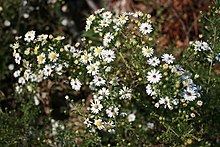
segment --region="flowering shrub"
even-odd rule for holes
[[[92,78],[92,82],[90,82],[90,87],[93,91],[93,99],[89,108],[92,115],[90,117],[85,123],[91,128],[93,123],[99,130],[109,128],[109,124],[111,124],[109,132],[113,131],[112,128],[116,127],[115,123],[117,117],[123,117],[127,116],[127,121],[131,122],[135,120],[135,110],[134,101],[139,101],[146,107],[151,107],[153,104],[152,110],[159,108],[164,109],[179,109],[190,110],[186,108],[187,105],[196,106],[198,102],[200,107],[202,102],[199,100],[200,96],[200,87],[193,82],[193,78],[191,73],[184,69],[179,65],[175,63],[174,55],[165,53],[161,57],[154,51],[153,29],[149,14],[144,14],[140,12],[134,13],[125,13],[119,16],[114,16],[111,12],[101,10],[92,15],[87,20],[87,24],[86,29],[88,34],[92,32],[96,40],[94,40],[88,36],[83,40],[91,62],[85,63],[88,72]],[[137,91],[138,87],[145,85],[146,89],[144,96],[147,99],[142,99],[143,95]],[[192,117],[194,117],[195,113],[192,113]]]
[[[73,45],[64,45],[63,42],[64,37],[54,37],[51,35],[36,35],[36,31],[30,31],[26,33],[24,37],[17,37],[17,42],[12,45],[13,51],[13,55],[18,67],[14,73],[14,77],[18,79],[16,86],[17,95],[30,95],[35,99],[31,100],[37,105],[42,104],[45,113],[53,118],[53,112],[55,111],[51,106],[54,97],[60,97],[57,95],[53,95],[53,86],[58,85],[63,88],[61,96],[66,103],[68,103],[63,114],[68,114],[68,122],[50,119],[51,123],[51,134],[54,139],[52,144],[55,145],[66,142],[60,138],[66,138],[66,141],[73,139],[73,144],[86,144],[90,141],[91,144],[133,145],[143,144],[148,145],[154,144],[161,140],[162,142],[170,144],[174,138],[172,134],[177,137],[184,136],[179,143],[182,144],[191,134],[190,130],[193,126],[187,124],[188,120],[195,118],[199,113],[196,109],[202,106],[201,96],[202,88],[193,81],[199,76],[183,68],[178,62],[172,54],[165,53],[161,55],[155,51],[154,32],[150,15],[139,12],[133,13],[124,13],[121,15],[115,15],[108,11],[102,9],[97,11],[87,19],[86,31],[80,43]],[[83,87],[89,87],[89,94],[84,97],[82,103],[73,101],[77,93],[84,92]],[[176,130],[171,129],[169,125],[181,124],[188,129],[183,130],[177,135]],[[199,46],[196,41],[194,50],[210,50],[210,47],[205,43]],[[73,110],[78,112],[82,118],[75,119],[75,113],[71,114]],[[69,121],[78,121],[78,125],[77,130]],[[75,128],[76,133],[69,133]],[[43,90],[46,86],[48,91]],[[150,138],[152,134],[154,139]],[[104,133],[105,137],[101,137]],[[115,133],[115,137],[111,136]]]

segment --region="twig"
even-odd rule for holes
[[[95,11],[99,8],[98,7],[93,0],[86,0],[87,3],[90,8],[94,11]]]

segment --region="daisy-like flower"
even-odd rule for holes
[[[130,113],[132,114],[129,114],[127,118],[129,122],[131,122],[135,121],[136,117],[134,113]]]
[[[44,34],[39,35],[37,37],[37,41],[41,41],[39,42],[44,41],[48,38],[48,35]]]
[[[153,29],[151,24],[146,22],[147,23],[142,23],[139,28],[141,33],[143,33],[145,35],[150,33],[154,30]]]
[[[19,77],[21,72],[22,71],[19,70],[15,71],[13,75],[14,75],[15,78]]]
[[[30,69],[28,69],[24,71],[24,77],[26,81],[28,81],[30,77],[30,76],[32,73]]]
[[[98,95],[99,94],[103,96],[109,96],[110,94],[109,90],[106,88],[104,87],[98,91]]]
[[[56,54],[58,53],[51,51],[53,52],[50,52],[48,56],[49,60],[54,62],[57,61],[57,60],[59,56],[59,54]]]
[[[98,86],[105,85],[105,81],[106,82],[103,78],[98,76],[94,76],[93,82],[95,86]]]
[[[38,57],[37,55],[37,60],[38,64],[44,64],[46,60],[45,54],[43,53],[41,53]]]
[[[200,41],[195,41],[193,45],[194,45],[194,50],[197,51],[204,51],[211,50],[211,49],[208,44],[208,43]]]
[[[87,64],[87,63],[92,61],[93,57],[91,53],[87,53],[86,50],[82,56],[81,55],[80,61],[85,64]]]
[[[20,46],[21,45],[17,42],[9,46],[11,47],[11,48],[15,50],[19,48]]]
[[[90,109],[92,113],[96,114],[100,113],[98,112],[101,111],[103,107],[103,106],[100,101],[101,100],[95,99],[91,102],[91,106]]]
[[[99,68],[100,63],[98,62],[90,64],[85,68],[87,69],[87,73],[89,73],[93,75],[93,76],[98,74]]]
[[[148,82],[153,83],[154,83],[154,84],[159,82],[162,77],[161,73],[159,73],[161,72],[155,69],[152,70],[147,73],[147,78]]]
[[[129,101],[132,97],[132,90],[125,86],[123,86],[123,87],[119,92],[120,96],[121,94],[120,99],[129,99]]]
[[[110,50],[102,50],[101,54],[104,61],[108,63],[110,63],[110,62],[114,61],[115,57],[116,59],[114,51]]]
[[[103,45],[105,46],[109,46],[109,43],[114,39],[114,35],[113,37],[112,33],[108,32],[109,33],[106,33],[103,39]]]
[[[100,130],[104,129],[105,128],[101,119],[98,119],[94,120],[94,123],[96,127]]]
[[[160,64],[160,60],[156,57],[153,57],[147,60],[147,62],[148,64],[154,67],[158,66]]]
[[[175,59],[173,55],[171,54],[163,54],[162,57],[162,61],[163,61],[168,64],[172,64],[173,63]]]
[[[194,101],[198,96],[197,90],[195,88],[191,87],[187,87],[184,91],[183,94],[183,98],[188,101]]]
[[[52,72],[53,71],[51,66],[49,65],[45,65],[44,69],[43,70],[43,74],[46,76],[50,76]]]
[[[80,81],[77,79],[71,79],[71,82],[70,83],[73,90],[79,91],[80,90],[82,85]]]
[[[216,60],[220,62],[220,54],[219,52],[215,58]]]
[[[113,14],[109,11],[105,11],[107,12],[102,13],[101,17],[102,15],[102,18],[109,20],[107,19],[111,19],[112,15]]]
[[[146,92],[149,96],[153,96],[157,94],[156,93],[152,88],[150,84],[149,83],[146,87]]]
[[[96,57],[101,55],[103,48],[102,46],[97,46],[99,47],[95,47],[94,50],[94,56]]]
[[[106,114],[109,115],[107,116],[111,118],[116,116],[117,114],[118,116],[119,110],[117,107],[113,108],[114,107],[108,107],[110,108],[106,109]]]
[[[31,30],[33,31],[28,31],[25,35],[24,41],[30,42],[34,40],[35,36],[35,31]]]
[[[16,53],[14,57],[15,59],[15,63],[20,64],[21,58],[20,54],[18,53]]]
[[[146,58],[147,56],[147,58],[152,56],[154,52],[153,48],[146,46],[148,47],[143,47],[142,49],[142,53]]]

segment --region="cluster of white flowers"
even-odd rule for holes
[[[75,73],[77,69],[80,69],[80,65],[79,59],[81,56],[82,52],[79,48],[79,42],[73,46],[69,45],[63,45],[63,41],[64,37],[60,36],[56,37],[56,38],[51,35],[42,34],[40,35],[36,35],[35,31],[28,31],[24,36],[24,38],[20,37],[17,37],[17,42],[11,45],[13,52],[14,59],[16,64],[18,64],[18,68],[15,68],[14,77],[18,79],[16,90],[18,93],[22,93],[24,88],[28,90],[29,92],[36,93],[36,89],[32,88],[38,86],[38,84],[45,80],[49,80],[58,79],[66,75],[67,72],[74,72],[67,77],[70,86],[73,90],[78,91],[81,89],[82,84],[78,77],[80,77],[80,70],[77,74]],[[34,101],[38,104],[39,97],[34,97]]]
[[[180,104],[183,105],[195,100],[200,97],[200,93],[199,93],[201,88],[194,84],[194,83],[191,77],[191,74],[178,65],[171,65],[172,62],[173,64],[173,59],[171,60],[165,61],[163,60],[165,55],[163,55],[161,60],[165,62],[157,71],[155,68],[148,72],[147,79],[149,83],[148,83],[146,87],[146,91],[147,95],[152,96],[155,102],[156,100],[155,107],[158,108],[161,106],[165,108],[168,108],[172,110],[174,108],[179,108],[176,106]]]
[[[138,101],[142,100],[142,96],[137,91],[137,87],[142,84],[146,86],[146,91],[145,96],[152,97],[144,101],[148,101],[157,108],[167,108],[171,110],[181,105],[185,105],[196,100],[200,97],[200,88],[192,80],[192,75],[181,67],[175,64],[173,55],[165,53],[159,58],[154,50],[151,34],[153,30],[150,19],[150,15],[139,12],[133,13],[124,13],[120,15],[114,15],[110,12],[102,9],[97,11],[87,19],[86,31],[95,34],[96,39],[86,37],[81,39],[81,43],[76,43],[74,46],[70,45],[62,45],[62,41],[63,37],[59,37],[55,38],[50,35],[40,35],[36,36],[35,31],[28,32],[23,40],[27,45],[24,47],[18,42],[12,45],[15,61],[20,67],[14,73],[14,77],[18,78],[18,87],[15,89],[20,93],[22,90],[21,86],[41,82],[46,79],[53,79],[65,77],[67,79],[72,90],[79,92],[84,84],[88,85],[91,91],[92,97],[87,108],[89,113],[85,119],[84,124],[88,127],[90,131],[101,130],[114,133],[118,123],[116,122],[119,118],[123,118],[127,123],[131,124],[136,120],[138,116],[134,110],[133,101]],[[203,43],[197,43],[197,51],[202,50],[209,50],[207,44]],[[198,100],[198,105],[202,105],[202,101]],[[85,48],[78,49],[81,44]],[[151,123],[148,128],[153,128]]]
[[[186,105],[191,102],[197,100],[200,96],[200,88],[194,84],[190,74],[179,66],[174,65],[175,57],[171,54],[164,53],[161,57],[158,57],[150,42],[152,40],[151,35],[153,28],[150,19],[150,15],[146,15],[140,12],[134,13],[122,13],[124,14],[114,16],[109,12],[102,9],[96,12],[87,19],[87,23],[86,30],[94,33],[99,36],[100,42],[95,41],[85,38],[83,40],[87,46],[82,57],[80,62],[86,66],[87,72],[91,78],[90,87],[93,91],[93,98],[88,109],[91,113],[85,121],[85,124],[92,130],[96,129],[101,130],[114,130],[114,128],[107,127],[107,124],[114,124],[110,126],[115,126],[115,118],[127,116],[127,121],[131,123],[136,120],[136,115],[129,110],[125,110],[123,107],[123,102],[132,105],[130,102],[134,98],[140,99],[135,93],[133,82],[136,81],[140,81],[146,84],[146,95],[152,97],[152,104],[157,108],[161,107],[170,109],[179,108],[179,105]],[[207,44],[203,42],[198,49],[209,50]],[[127,82],[127,76],[134,81]],[[131,75],[134,73],[137,77]],[[142,43],[137,41],[142,40]],[[143,73],[139,74],[141,70]],[[131,29],[130,26],[134,26]],[[125,73],[121,72],[125,70]]]
[[[84,53],[82,57],[80,62],[86,66],[87,72],[91,77],[90,87],[93,91],[93,98],[88,109],[91,113],[89,117],[85,120],[85,124],[91,128],[94,126],[99,129],[106,130],[109,132],[115,132],[113,127],[115,123],[115,119],[112,119],[118,116],[122,116],[121,113],[123,114],[126,112],[121,112],[121,107],[120,101],[124,101],[128,102],[133,98],[132,90],[129,86],[125,85],[121,85],[117,82],[121,79],[116,76],[112,77],[111,73],[113,72],[115,62],[119,59],[118,52],[119,52],[118,48],[120,45],[120,41],[114,39],[119,36],[118,35],[122,34],[122,30],[128,26],[126,25],[132,21],[128,20],[132,18],[136,19],[145,15],[141,12],[133,13],[122,13],[124,14],[114,16],[111,12],[105,11],[102,9],[95,12],[95,15],[91,15],[87,20],[86,31],[92,31],[100,36],[101,42],[98,46],[92,45],[92,41],[84,39],[86,43],[84,44],[91,44],[88,48]],[[145,36],[153,31],[150,20],[142,23],[138,26],[139,31]],[[153,55],[153,49],[147,46],[142,50],[146,57]],[[130,122],[134,121],[134,117],[128,120]],[[105,119],[107,115],[109,119]],[[92,126],[92,122],[94,122]]]
[[[199,41],[195,41],[194,43],[193,41],[194,50],[197,51],[210,51],[211,49],[207,42]]]

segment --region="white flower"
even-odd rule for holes
[[[23,90],[21,86],[17,85],[15,88],[15,91],[20,94]]]
[[[95,47],[94,50],[94,56],[96,56],[96,57],[101,55],[103,48],[102,46],[98,46],[100,47]]]
[[[35,105],[39,105],[40,103],[40,101],[38,99],[38,95],[35,95],[34,97],[34,101]]]
[[[154,127],[154,123],[149,122],[148,121],[147,126],[149,129],[153,129]]]
[[[48,37],[48,35],[44,34],[40,34],[42,35],[38,35],[37,40],[38,41],[45,41]]]
[[[35,31],[32,30],[32,31],[27,32],[25,35],[24,41],[30,42],[34,40],[35,36]]]
[[[51,61],[56,62],[54,61],[58,61],[57,60],[59,56],[60,55],[55,52],[50,52],[48,56],[50,60]]]
[[[24,52],[25,55],[29,55],[30,53],[30,48],[27,48]]]
[[[91,103],[91,108],[90,109],[92,113],[96,114],[100,113],[98,112],[101,111],[103,107],[103,106],[100,102],[100,100],[96,99],[94,99]]]
[[[110,19],[104,19],[100,21],[99,25],[102,27],[107,27],[111,24],[112,20]]]
[[[37,60],[38,64],[44,64],[46,60],[45,54],[43,53],[41,53],[38,57],[37,55]]]
[[[87,73],[91,73],[93,76],[98,74],[99,67],[100,63],[98,62],[90,64],[85,68],[87,69]]]
[[[30,69],[28,69],[24,71],[24,77],[26,81],[28,81],[30,77],[30,76],[32,73]]]
[[[79,91],[82,85],[80,81],[77,79],[71,79],[71,82],[70,83],[73,90]]]
[[[104,61],[108,63],[110,63],[110,62],[114,61],[115,57],[116,59],[114,51],[110,50],[102,50],[101,54]]]
[[[89,30],[92,23],[95,19],[95,16],[94,15],[90,15],[87,19],[86,22],[86,27],[85,28],[87,32]]]
[[[98,95],[99,94],[103,96],[109,96],[110,94],[109,90],[104,87],[98,91]]]
[[[25,80],[24,77],[20,77],[18,80],[18,84],[19,83],[23,85],[25,84]]]
[[[58,75],[62,75],[63,64],[62,66],[62,64],[58,64],[55,69],[55,70]]]
[[[13,75],[14,75],[15,78],[19,77],[21,72],[22,71],[19,70],[15,71]]]
[[[156,94],[155,90],[154,92],[150,84],[149,83],[146,87],[146,93],[151,96],[157,95]]]
[[[139,29],[141,30],[139,31],[145,35],[151,33],[153,30],[152,25],[148,23],[142,23]]]
[[[127,20],[129,19],[128,16],[127,16],[124,14],[121,15],[117,17],[118,18],[113,19],[114,24],[115,22],[115,27],[117,28],[123,26],[125,23],[126,25]],[[114,27],[114,26],[113,25],[113,27]],[[116,30],[117,30],[117,29],[116,28]]]
[[[132,114],[129,114],[127,118],[129,122],[131,122],[135,121],[136,117],[134,113],[130,113]]]
[[[11,48],[15,50],[19,48],[20,46],[21,45],[17,42],[12,45],[10,45]]]
[[[204,105],[203,104],[203,103],[200,99],[198,102],[197,100],[197,105],[200,106]]]
[[[194,50],[197,51],[204,51],[211,50],[211,49],[208,44],[208,43],[200,41],[195,41],[193,45],[194,45]]]
[[[95,86],[98,86],[105,85],[105,81],[106,82],[103,78],[98,76],[94,76],[93,82]]]
[[[92,123],[89,119],[90,118],[86,118],[84,122],[83,123],[88,127],[89,127],[93,124]]]
[[[147,60],[147,62],[148,64],[154,67],[158,66],[160,64],[160,60],[156,57],[153,57]]]
[[[91,53],[87,53],[86,50],[82,56],[81,55],[80,61],[85,64],[87,64],[87,63],[92,61],[93,57]]]
[[[106,114],[109,115],[107,116],[111,118],[116,116],[117,114],[118,116],[119,110],[117,107],[113,108],[114,107],[108,107],[110,108],[106,109]]]
[[[16,53],[14,57],[15,59],[15,63],[20,64],[21,58],[20,54],[18,53]]]
[[[157,108],[159,108],[159,103],[155,103],[154,107],[155,106]]]
[[[53,71],[51,66],[49,65],[45,65],[45,67],[43,69],[43,74],[46,76],[50,76],[52,72]]]
[[[195,113],[191,113],[190,115],[193,119],[195,117]]]
[[[100,130],[104,129],[105,128],[101,119],[96,119],[94,122],[95,126]]]
[[[102,18],[106,19],[108,19],[106,20],[111,19],[112,15],[113,14],[109,11],[107,11],[101,14]]]
[[[120,98],[121,99],[129,99],[129,101],[132,97],[132,90],[125,86],[124,85],[122,89],[120,89],[119,94],[121,95]]]
[[[146,58],[147,56],[147,58],[152,56],[154,52],[153,48],[146,46],[147,47],[143,47],[142,49],[142,53]]]
[[[168,64],[172,64],[173,63],[175,59],[173,55],[171,54],[163,54],[162,59],[162,61],[166,62]]]
[[[33,82],[37,81],[37,75],[33,73],[29,75],[29,80],[30,78],[31,82]]]
[[[198,96],[197,92],[194,88],[188,87],[184,90],[183,97],[184,99],[190,101],[194,101],[197,97]]]
[[[105,46],[109,46],[109,44],[114,38],[114,36],[109,32],[107,33],[106,33],[103,39],[103,45]]]
[[[152,70],[147,73],[147,78],[148,82],[153,83],[154,83],[154,84],[159,82],[162,77],[161,73],[155,69]]]

